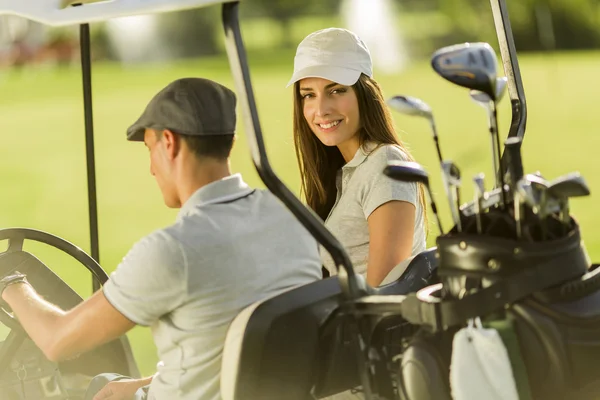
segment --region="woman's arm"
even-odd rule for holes
[[[411,255],[412,251],[416,209],[414,205],[405,201],[388,201],[377,208],[368,216],[369,238],[369,255],[367,269],[367,283],[373,287],[379,286],[384,279],[394,267]]]

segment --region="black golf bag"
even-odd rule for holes
[[[450,368],[453,335],[473,318],[479,318],[487,326],[503,326],[508,333],[501,334],[507,347],[520,399],[596,399],[600,397],[600,371],[597,366],[600,359],[600,270],[589,263],[582,241],[578,224],[571,218],[568,232],[555,217],[547,218],[546,240],[539,240],[540,226],[536,221],[527,231],[532,241],[517,241],[512,235],[515,226],[503,211],[490,211],[482,223],[489,228],[484,235],[473,234],[473,218],[463,218],[464,233],[453,231],[437,239],[439,262],[438,272],[441,283],[427,287],[407,297],[402,306],[402,315],[420,328],[403,353],[397,384],[401,398],[406,400],[451,399]]]

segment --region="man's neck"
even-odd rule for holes
[[[184,170],[178,185],[178,192],[181,205],[185,204],[190,197],[199,189],[213,182],[215,182],[231,175],[230,166],[229,162],[219,161],[210,159],[197,164],[196,166],[188,168]]]

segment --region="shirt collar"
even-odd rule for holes
[[[342,167],[343,169],[350,168],[356,168],[365,161],[370,153],[376,148],[376,144],[371,142],[367,142],[360,146],[359,147],[354,156],[351,160]]]
[[[254,189],[250,188],[243,180],[241,174],[237,173],[210,183],[200,188],[195,192],[190,197],[183,205],[180,210],[177,217],[178,219],[184,217],[190,213],[195,207],[231,201],[241,198],[251,193]]]

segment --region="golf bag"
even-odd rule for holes
[[[439,261],[438,273],[441,283],[423,289],[407,297],[402,306],[402,315],[420,328],[405,350],[400,365],[397,385],[401,400],[451,399],[450,369],[454,334],[471,320],[478,318],[488,327],[503,326],[504,333],[500,332],[507,349],[520,399],[596,399],[600,393],[600,373],[597,366],[600,355],[600,270],[590,264],[581,239],[579,227],[572,218],[567,232],[555,217],[547,220],[548,240],[518,241],[511,237],[514,226],[502,211],[489,211],[483,225],[489,229],[481,236],[473,233],[471,218],[463,217],[464,232],[459,233],[454,230],[437,238]],[[528,230],[533,236],[538,235],[539,222]]]

